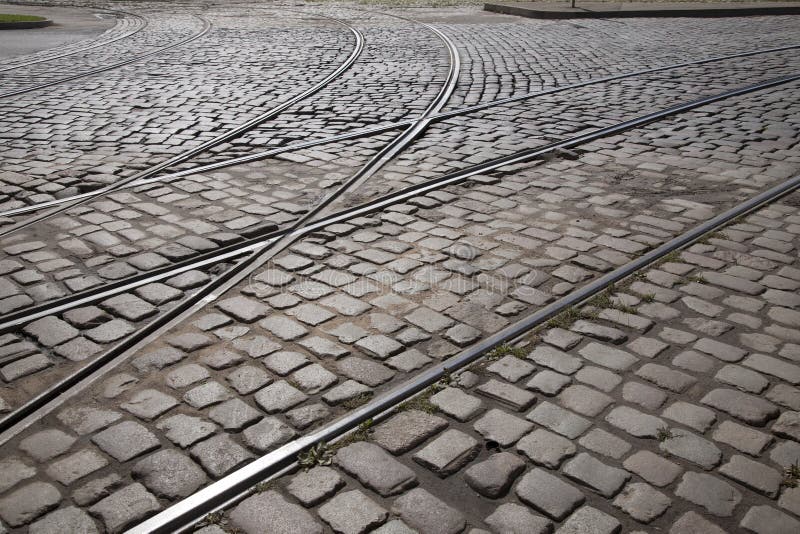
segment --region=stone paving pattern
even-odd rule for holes
[[[4,446],[0,526],[46,533],[69,523],[75,530],[119,532],[264,453],[324,423],[462,348],[799,170],[796,84],[735,99],[584,146],[580,150],[437,191],[374,215],[332,226],[295,244],[253,277],[120,366],[114,373]],[[251,532],[268,524],[278,533],[289,516],[302,532],[404,531],[394,516],[425,533],[470,526],[504,532],[518,519],[547,532],[553,522],[565,532],[579,532],[588,524],[642,531],[649,520],[656,528],[713,532],[701,521],[712,520],[728,531],[755,525],[780,533],[783,517],[757,506],[770,505],[794,520],[785,489],[732,474],[757,471],[735,449],[780,472],[782,464],[770,456],[774,446],[799,440],[776,423],[791,427],[797,392],[793,386],[796,326],[797,201],[795,196],[730,228],[632,283],[614,310],[602,310],[546,337],[523,359],[508,357],[473,371],[479,377],[438,397],[457,407],[434,415],[407,411],[394,428],[409,428],[409,434],[376,428],[371,441],[341,449],[336,466],[299,479],[291,491],[284,480],[229,514],[230,524]],[[264,223],[285,225],[394,136],[390,133],[273,160],[117,193],[3,242],[3,306],[47,300],[73,283],[90,285],[148,269],[234,240]],[[0,367],[0,411],[6,411],[171,304],[215,273],[196,273],[28,325],[19,333],[0,337],[0,357],[22,357]],[[578,109],[570,111],[561,98],[534,101],[435,127],[412,148],[417,158],[401,158],[345,202],[354,202],[528,145],[513,133],[515,112],[539,128],[527,134],[565,136],[583,128],[593,102],[587,90]],[[711,74],[702,69],[681,73],[694,79],[654,78],[663,105],[688,93],[741,85],[772,73],[791,72],[793,54],[778,54]],[[632,82],[594,90],[608,102],[595,126],[641,110],[651,93]],[[652,465],[653,457],[603,456],[624,446],[661,455],[681,470],[669,481],[647,479],[629,465]],[[427,64],[410,54],[404,62],[431,77],[415,90],[436,91],[445,64],[432,39],[419,49]],[[738,449],[715,434],[758,440],[755,431],[773,439],[757,451]],[[373,39],[407,24],[365,15],[355,26],[379,25]],[[518,451],[519,443],[568,451],[536,460]],[[345,31],[314,20],[339,38],[333,65],[350,50]],[[541,503],[528,494],[549,483],[565,497]],[[234,28],[264,32],[265,17],[235,18]],[[291,32],[276,22],[273,30],[300,37],[310,30],[299,16]],[[654,392],[670,397],[657,406],[629,399]],[[714,503],[694,501],[716,493],[732,509],[726,517]],[[761,428],[749,406],[770,407]],[[350,93],[369,67],[342,81]],[[742,495],[726,501],[723,483]],[[722,20],[720,34],[742,26]],[[730,405],[744,407],[741,415],[723,411]],[[710,367],[691,367],[705,357]],[[765,383],[759,391],[740,386]],[[499,504],[509,504],[489,522]],[[420,523],[435,516],[436,526]]]
[[[332,465],[302,469],[269,484],[228,511],[226,524],[249,534],[299,524],[304,532],[534,533],[699,532],[791,533],[800,530],[800,490],[787,480],[784,470],[800,462],[800,281],[798,196],[797,192],[650,268],[582,311],[582,318],[548,327],[529,339],[522,354],[488,358],[424,394],[426,402],[412,403],[371,429],[367,440],[339,447]],[[198,530],[207,534],[222,531],[214,525]]]

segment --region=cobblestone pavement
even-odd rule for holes
[[[1,447],[0,530],[119,532],[309,430],[316,429],[428,367],[759,191],[799,173],[797,82],[724,101],[538,161],[445,188],[308,236],[105,377]],[[470,532],[713,531],[796,532],[800,505],[782,470],[800,459],[798,344],[798,194],[794,194],[677,255],[528,341],[524,353],[494,357],[370,430],[367,441],[340,445],[334,463],[284,477],[230,510],[205,533],[237,528],[247,532]],[[114,193],[2,240],[0,314],[144,271],[241,239],[258,228],[290,224],[395,136],[391,133],[284,154],[278,158]],[[147,134],[164,137],[151,147],[139,135],[98,145],[95,132],[71,158],[57,159],[47,140],[35,147],[43,166],[5,156],[7,205],[42,200],[84,182],[79,160],[112,165],[95,178],[107,183],[218,133],[221,125],[240,124],[282,89],[324,76],[352,50],[352,38],[337,24],[294,11],[277,21],[269,9],[242,12],[198,11],[215,26],[208,37],[146,63],[194,71],[180,86],[169,75],[145,91],[179,94],[213,71],[208,83],[155,112],[164,122]],[[664,21],[628,21],[615,33],[611,22],[540,23],[453,9],[393,12],[432,22],[456,41],[469,63],[451,107],[642,67],[766,47],[755,33],[770,31],[773,45],[790,44],[797,33],[783,17],[675,22],[680,42],[668,46]],[[785,52],[649,76],[516,103],[437,123],[399,157],[336,207],[353,204],[479,162],[704,95],[796,71],[796,53]],[[364,32],[368,42],[362,60],[321,94],[209,156],[219,158],[417,115],[439,91],[448,63],[440,42],[412,22],[325,5],[312,12],[340,17]],[[161,313],[223,269],[192,272],[89,306],[42,318],[0,338],[0,413],[9,411]],[[52,89],[78,101],[90,93],[128,95],[144,64],[90,80],[92,91],[80,96],[67,84]],[[235,72],[219,67],[251,42],[238,67],[250,73],[245,89],[232,83]],[[212,94],[214,121],[175,125],[181,112],[192,116]],[[501,38],[505,30],[523,46],[543,43],[524,68],[522,53]],[[290,63],[258,61],[277,57],[276,41],[297,52]],[[116,102],[105,117],[85,116],[102,129],[118,111]],[[26,133],[13,141],[21,152],[38,145]],[[158,4],[143,4],[138,12],[149,18],[163,12]],[[59,164],[74,181],[49,180]],[[602,44],[587,53],[593,28]],[[388,72],[396,85],[379,81]],[[17,118],[8,128],[27,127]]]

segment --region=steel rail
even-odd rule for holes
[[[123,66],[142,61],[151,57],[181,46],[200,38],[207,34],[211,30],[212,24],[202,17],[196,16],[202,21],[203,25],[201,31],[182,40],[144,54],[115,63],[48,82],[43,83],[25,88],[3,93],[0,93],[0,98],[6,98],[50,87],[78,79],[92,76],[101,73],[116,69]]]
[[[0,334],[10,331],[39,318],[101,300],[147,284],[160,281],[190,270],[200,269],[249,253],[259,252],[280,240],[290,242],[333,224],[343,222],[446,186],[463,182],[473,176],[494,171],[506,166],[527,161],[560,150],[573,148],[582,144],[642,126],[659,119],[694,109],[710,103],[800,79],[800,75],[793,75],[725,92],[674,106],[563,140],[524,150],[446,174],[423,183],[414,185],[367,202],[309,222],[304,225],[298,221],[289,228],[272,232],[264,236],[253,238],[168,266],[49,302],[0,316]],[[300,221],[309,220],[308,215]]]
[[[248,276],[259,267],[262,255],[270,252],[269,243],[264,243],[253,250],[251,255],[236,264],[222,276],[213,280],[154,320],[144,326],[72,374],[53,385],[8,414],[0,422],[0,446],[26,428],[58,407],[66,400],[84,390],[123,362],[138,350],[165,333],[191,315],[216,299]],[[661,118],[686,111],[727,98],[765,89],[800,79],[798,74],[729,91],[642,116],[613,126],[603,128],[560,142],[519,152],[440,177],[433,183],[420,184],[358,207],[343,211],[292,232],[297,238],[329,224],[372,213],[384,207],[450,184],[459,183],[475,175],[497,170],[505,166],[524,162],[545,153],[564,148],[568,148],[606,136],[620,133],[628,129],[647,124]]]
[[[351,67],[364,49],[364,38],[361,32],[341,21],[327,16],[317,15],[333,21],[345,27],[352,33],[355,39],[354,49],[342,64],[320,81],[298,94],[238,126],[161,163],[130,176],[116,183],[94,191],[94,196],[98,196],[118,190],[130,183],[150,177],[171,166],[185,161],[213,147],[232,139],[274,117],[293,105],[318,92],[327,85]],[[84,202],[87,198],[69,199],[64,206],[56,207],[46,212],[4,228],[0,229],[0,238],[38,222],[44,220]]]
[[[384,125],[362,129],[351,132],[289,145],[271,150],[218,162],[207,164],[173,173],[153,177],[126,184],[119,189],[125,189],[162,181],[169,181],[177,178],[262,160],[280,154],[385,132],[411,125],[416,119],[412,118]],[[658,72],[691,66],[800,48],[800,44],[709,58],[604,77],[541,91],[532,92],[517,96],[435,114],[430,117],[431,122],[436,122],[457,116],[483,110],[493,107],[589,86]],[[0,217],[8,217],[36,211],[71,201],[92,198],[105,194],[101,189],[76,195],[12,209],[0,213]]]
[[[118,10],[104,10],[113,13],[120,13],[140,20],[144,23],[132,31],[111,39],[97,42],[95,44],[78,49],[70,52],[66,52],[40,59],[27,61],[23,63],[4,68],[0,68],[0,73],[6,72],[23,67],[27,67],[32,65],[51,61],[65,57],[77,54],[113,43],[131,36],[142,31],[149,25],[149,21],[145,18],[136,14]]]
[[[427,116],[440,110],[454,91],[460,69],[460,59],[457,49],[450,39],[438,30],[427,24],[421,24],[437,35],[447,47],[450,60],[450,65],[446,79],[437,95],[426,108],[421,117],[404,132],[389,143],[363,167],[333,193],[322,200],[318,206],[314,207],[292,224],[290,228],[281,232],[273,232],[269,237],[249,240],[245,243],[229,246],[223,251],[214,251],[186,261],[181,264],[164,267],[154,272],[141,274],[106,285],[42,304],[0,317],[0,332],[10,331],[33,320],[97,301],[147,284],[165,279],[187,271],[206,267],[276,243],[279,237],[288,237],[292,239],[293,232],[318,215],[344,192],[367,179],[423,131],[429,122]],[[278,248],[271,253],[276,254],[281,248],[278,242]]]
[[[622,280],[651,265],[673,252],[681,249],[732,221],[780,198],[800,187],[800,176],[796,176],[726,211],[667,242],[638,258],[612,271],[549,305],[510,325],[443,362],[435,365],[319,430],[288,443],[191,495],[151,518],[128,530],[126,534],[157,534],[183,531],[193,525],[207,514],[220,509],[248,494],[253,486],[294,464],[300,453],[319,443],[330,443],[364,422],[385,413],[434,384],[445,376],[461,369],[482,357],[485,353],[502,344],[512,342],[571,307],[579,305]]]

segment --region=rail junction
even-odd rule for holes
[[[113,28],[62,47],[8,60],[0,69],[0,449],[0,532],[431,533],[798,532],[800,520],[800,28],[795,15],[713,17],[538,20],[483,12],[475,6],[401,8],[371,4],[243,2],[86,2],[74,8],[115,18]]]

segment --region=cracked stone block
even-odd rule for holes
[[[651,522],[662,515],[671,504],[671,500],[667,496],[648,485],[643,483],[632,483],[627,485],[619,495],[613,500],[613,505],[626,513],[638,521],[646,524]]]
[[[264,418],[260,421],[244,430],[242,434],[245,444],[249,447],[259,452],[263,453],[272,450],[294,438],[297,434],[293,429],[275,417],[268,417]]]
[[[57,429],[46,429],[27,437],[20,442],[19,449],[38,461],[43,462],[56,457],[66,452],[75,442],[77,438]]]
[[[336,470],[325,466],[317,466],[307,471],[302,471],[292,478],[287,487],[288,492],[300,501],[305,507],[311,507],[316,505],[327,499],[346,484]]]
[[[607,342],[615,344],[620,344],[628,340],[628,336],[624,332],[618,329],[600,325],[596,323],[584,320],[577,320],[570,328],[573,332]],[[604,355],[602,349],[610,349],[610,347],[592,342],[578,352],[590,359],[594,357],[616,363],[622,363],[631,356],[624,352],[620,351],[625,357],[620,361],[614,356],[615,351],[611,350],[609,355]],[[586,350],[588,356],[583,354],[583,350]],[[599,353],[595,355],[592,353],[599,350]]]
[[[162,450],[140,460],[133,467],[132,472],[135,477],[143,483],[145,487],[158,497],[166,498],[172,500],[189,496],[207,483],[208,479],[202,469],[188,457],[174,450]]]
[[[629,457],[623,462],[623,466],[628,470],[636,474],[651,484],[659,487],[663,487],[672,483],[682,473],[682,468],[674,463],[664,458],[649,451],[643,450],[635,453]]]
[[[575,439],[583,433],[591,426],[591,422],[584,418],[548,402],[542,402],[526,416],[526,418],[541,426],[543,426],[570,439]]]
[[[525,462],[515,455],[508,452],[495,453],[484,461],[469,467],[464,474],[465,480],[475,491],[489,498],[497,498],[506,494],[516,477],[525,470]]]
[[[711,514],[722,517],[729,517],[742,498],[741,493],[729,484],[713,476],[701,473],[685,472],[675,492],[676,495],[706,509]]]
[[[544,518],[531,513],[528,509],[515,503],[506,503],[497,507],[493,513],[484,520],[494,531],[512,534],[549,534],[552,530],[552,523]],[[479,531],[472,529],[469,534],[481,534],[486,531]]]
[[[99,532],[94,522],[88,514],[76,507],[72,506],[53,511],[37,521],[31,524],[28,531],[31,534],[52,534],[69,533],[96,534]]]
[[[473,428],[488,441],[495,441],[502,447],[508,447],[518,440],[534,426],[531,423],[497,409],[492,409],[474,423]]]
[[[91,514],[100,518],[109,533],[122,532],[127,528],[140,522],[161,509],[161,505],[155,497],[145,489],[142,484],[134,483],[114,493],[100,501],[89,509]]]
[[[459,470],[476,456],[480,449],[480,444],[470,436],[458,430],[452,429],[447,431],[413,455],[413,459],[421,465],[430,469],[439,476],[443,478]]]
[[[772,432],[778,436],[783,437],[797,441],[800,441],[800,412],[794,411],[784,411],[778,418],[772,426]]]
[[[392,512],[398,515],[406,524],[420,532],[429,532],[439,534],[457,534],[463,531],[466,525],[465,517],[459,512],[423,489],[416,488],[403,495],[395,500],[392,507]]]
[[[398,455],[405,453],[422,443],[448,426],[447,420],[418,410],[408,410],[399,413],[377,426],[372,434],[372,441],[376,443],[393,454]]]
[[[170,396],[153,389],[148,389],[137,392],[130,398],[128,402],[121,404],[121,407],[137,417],[144,420],[152,420],[163,414],[179,404],[177,400]]]
[[[42,482],[32,482],[8,494],[0,500],[0,516],[10,527],[18,527],[28,523],[58,506],[62,496],[56,487],[51,484]]]
[[[580,453],[565,464],[564,473],[566,476],[591,488],[607,498],[613,497],[630,477],[630,474],[620,469],[609,466],[603,463],[586,453]]]
[[[694,377],[685,373],[657,364],[648,363],[644,365],[636,371],[636,375],[663,388],[677,393],[681,393],[685,391],[697,381]]]
[[[555,520],[562,520],[585,501],[583,493],[576,488],[543,469],[535,468],[523,476],[515,490],[518,497],[525,503]]]
[[[46,471],[49,476],[66,486],[106,466],[108,462],[104,457],[94,450],[90,449],[84,449],[50,464]]]
[[[141,424],[131,421],[124,421],[94,435],[91,439],[102,450],[119,461],[123,462],[160,447],[159,439]]]
[[[163,431],[166,437],[171,441],[180,447],[185,448],[203,439],[216,432],[217,425],[211,422],[205,421],[198,417],[194,417],[182,414],[175,415],[162,419],[155,425],[158,429]]]
[[[565,352],[546,346],[541,345],[534,348],[534,350],[528,355],[528,359],[541,366],[546,367],[561,374],[567,375],[571,375],[578,371],[584,364],[581,360]]]
[[[417,478],[413,471],[396,460],[380,447],[374,444],[365,442],[357,442],[340,449],[336,455],[336,462],[344,471],[356,478],[363,484],[384,497],[401,493],[407,489],[417,484]]]
[[[190,450],[191,456],[201,464],[205,470],[215,478],[219,478],[225,475],[254,458],[252,454],[232,440],[227,434],[222,434],[210,438],[195,445]]]
[[[353,490],[337,495],[320,507],[318,511],[319,516],[337,533],[350,534],[362,534],[375,528],[385,522],[389,514],[384,508],[358,490]]]

